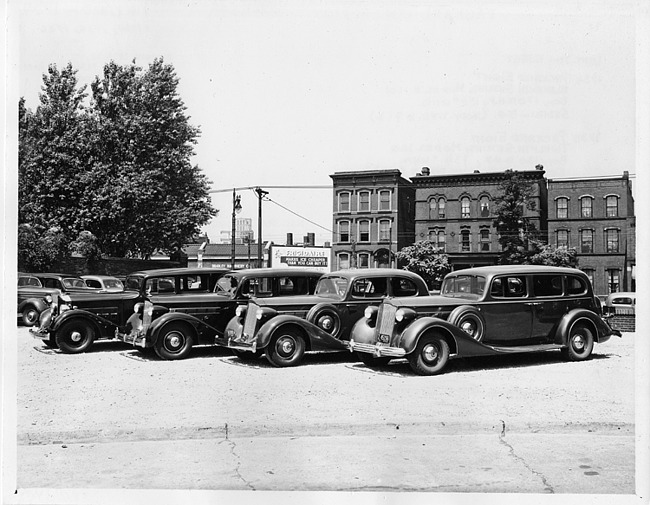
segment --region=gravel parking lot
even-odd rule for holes
[[[634,493],[634,333],[596,346],[592,359],[574,364],[562,361],[558,352],[453,360],[444,375],[428,377],[415,376],[404,361],[396,361],[379,370],[370,370],[347,353],[309,355],[301,367],[274,369],[265,359],[247,363],[219,348],[196,348],[191,359],[164,362],[151,353],[143,354],[117,341],[98,342],[88,354],[68,355],[49,349],[19,326],[17,390],[18,488],[57,487],[193,488],[335,490],[373,490],[379,485],[365,478],[362,466],[390,468],[400,486],[383,481],[379,488],[493,492]],[[251,449],[261,440],[295,441],[284,454],[264,454],[263,446],[250,453],[258,462],[224,471],[233,478],[230,484],[214,479],[220,465],[211,461],[212,475],[202,479],[196,466],[179,463],[200,454],[201,448],[225,440],[247,440]],[[557,470],[555,483],[548,476],[540,479],[524,460],[527,449],[509,444],[535,434],[537,447],[528,457],[551,460],[563,451],[573,459]],[[435,484],[411,481],[424,463],[417,458],[425,436],[454,441],[448,452],[436,451]],[[518,477],[509,484],[488,464],[496,452],[516,462],[536,483]],[[330,443],[349,447],[362,441],[366,448],[361,462],[350,454],[325,450]],[[307,462],[316,468],[329,468],[329,479],[302,475],[300,467]],[[606,453],[594,437],[602,441],[615,437],[616,454]],[[65,471],[69,464],[86,465],[84,476]],[[152,461],[148,459],[156,447],[168,447]],[[419,449],[406,459],[403,451],[412,444]],[[408,463],[393,464],[396,450]],[[372,452],[379,438],[386,451]],[[247,468],[257,479],[244,478],[243,468]],[[153,465],[157,471],[141,471]],[[262,462],[270,456],[276,463]],[[567,480],[572,470],[575,480]]]

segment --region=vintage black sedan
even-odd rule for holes
[[[85,288],[85,292],[70,292],[52,296],[51,307],[41,313],[38,328],[29,330],[35,337],[41,339],[50,347],[58,347],[63,353],[80,353],[88,350],[96,339],[114,339],[118,326],[123,325],[146,298],[170,310],[192,312],[201,306],[204,295],[210,294],[215,287],[217,280],[229,270],[221,268],[170,268],[139,271],[129,274],[124,282],[125,290],[114,293],[105,293],[98,289]],[[79,279],[84,286],[83,280]]]
[[[136,307],[136,311],[123,327],[117,333],[117,338],[140,349],[153,348],[160,358],[170,360],[186,358],[194,345],[214,345],[217,339],[222,336],[225,326],[234,315],[238,305],[247,303],[252,296],[261,299],[282,296],[291,297],[312,294],[323,272],[316,269],[288,268],[260,268],[232,271],[218,280],[213,293],[201,297],[200,304],[194,304],[193,310],[180,311],[161,304],[154,299],[148,300]]]
[[[603,318],[601,304],[593,293],[591,283],[585,274],[577,269],[556,267],[511,265],[473,268],[456,271],[446,276],[443,282],[440,295],[414,299],[398,298],[387,300],[378,308],[370,308],[352,331],[349,346],[369,366],[385,364],[394,358],[406,358],[414,372],[421,375],[432,375],[441,373],[451,358],[552,350],[559,350],[567,360],[578,361],[589,358],[595,343],[604,343],[613,335],[621,336],[620,332],[611,328]]]
[[[324,275],[319,281],[313,296],[291,298],[253,299],[245,306],[239,307],[236,317],[229,322],[224,337],[217,339],[216,343],[240,352],[240,357],[264,354],[270,363],[280,368],[299,364],[305,352],[315,350],[347,350],[347,340],[351,329],[358,319],[362,317],[367,306],[378,305],[385,297],[400,296],[410,299],[428,294],[426,284],[420,276],[404,270],[392,269],[360,269],[356,270],[339,271]]]

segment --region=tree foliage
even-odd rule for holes
[[[499,236],[498,240],[501,246],[501,253],[499,259],[499,264],[520,264],[527,263],[530,255],[530,247],[533,240],[537,240],[538,232],[535,225],[527,215],[526,210],[533,211],[537,208],[533,198],[534,192],[533,184],[525,179],[515,171],[510,170],[506,173],[510,176],[499,185],[499,192],[494,199],[496,217],[493,224]]]
[[[157,58],[145,71],[134,63],[124,66],[109,62],[91,84],[91,96],[87,101],[86,86],[78,88],[76,72],[69,63],[61,72],[52,64],[43,78],[44,84],[39,106],[33,113],[20,104],[19,219],[21,223],[58,226],[65,238],[62,249],[66,250],[86,232],[93,237],[93,255],[148,258],[156,249],[170,253],[176,251],[216,213],[209,200],[209,182],[199,168],[189,162],[201,131],[190,124],[184,104],[178,93],[178,79],[172,66]]]
[[[446,254],[441,252],[435,243],[429,240],[423,240],[406,247],[397,252],[396,256],[398,260],[405,263],[404,269],[418,274],[423,277],[430,289],[438,289],[442,280],[446,274],[450,272],[451,268]]]
[[[530,255],[527,262],[528,263],[536,265],[559,266],[577,268],[578,264],[577,250],[575,248],[561,247],[555,247],[535,241]]]

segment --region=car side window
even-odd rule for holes
[[[100,282],[96,280],[92,279],[86,279],[85,282],[88,287],[95,288],[102,288],[102,286]]]
[[[203,292],[207,291],[207,276],[195,275],[190,275],[181,278],[181,291],[199,292]]]
[[[613,298],[611,302],[614,305],[629,305],[633,304],[633,300],[630,298],[624,297],[620,297],[618,298]]]
[[[292,279],[288,277],[280,277],[277,279],[278,291],[278,296],[285,296],[294,294],[294,283]]]
[[[588,289],[587,282],[583,279],[576,276],[570,275],[566,277],[567,287],[567,294],[572,295],[582,295],[587,293]]]
[[[158,278],[148,279],[146,283],[145,288],[148,294],[173,294],[175,291],[175,282],[173,277],[162,278]]]
[[[563,281],[562,283],[563,276],[555,274],[545,275],[533,275],[533,291],[535,296],[540,297],[561,296],[563,293]]]
[[[353,297],[366,298],[380,298],[387,295],[387,279],[383,278],[374,278],[372,279],[359,279],[355,280],[352,286],[352,293]]]
[[[399,297],[406,296],[414,296],[418,294],[418,289],[416,284],[410,279],[396,277],[398,278],[392,278],[391,281],[392,294]]]
[[[273,279],[269,277],[263,277],[251,281],[251,287],[252,295],[262,298],[265,297],[271,297],[273,294]]]
[[[506,276],[493,279],[490,291],[491,297],[520,298],[525,297],[527,292],[526,285],[526,278],[523,276]]]

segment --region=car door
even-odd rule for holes
[[[553,330],[565,313],[570,309],[569,305],[578,298],[572,299],[565,296],[564,279],[564,275],[560,273],[545,273],[532,275],[532,298],[530,301],[533,314],[533,323],[531,339],[534,341],[544,342],[552,339]]]
[[[532,329],[533,313],[530,299],[528,295],[528,278],[524,275],[511,275],[501,275],[493,277],[490,284],[489,292],[486,296],[486,301],[481,304],[481,312],[485,320],[486,332],[483,342],[506,345],[524,345],[530,337]]]

